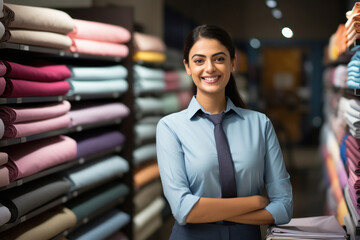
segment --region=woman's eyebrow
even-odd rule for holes
[[[207,57],[205,55],[199,54],[195,54],[190,58],[193,59],[195,57]],[[215,56],[223,54],[223,55],[228,56],[223,52],[219,52],[214,54],[211,56]]]

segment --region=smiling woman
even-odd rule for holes
[[[158,162],[164,193],[170,205],[176,221],[170,239],[192,240],[197,239],[215,240],[222,239],[261,239],[260,224],[281,224],[289,222],[292,216],[292,189],[289,175],[286,169],[276,134],[270,121],[264,114],[247,109],[237,90],[232,72],[236,60],[234,47],[231,39],[227,32],[216,26],[203,25],[194,29],[188,36],[184,49],[184,64],[187,72],[196,86],[196,91],[187,109],[164,117],[158,122],[156,139]],[[262,196],[264,186],[268,196]]]

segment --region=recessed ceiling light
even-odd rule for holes
[[[281,32],[282,32],[283,36],[286,38],[292,38],[293,36],[293,31],[288,27],[284,27]]]
[[[266,0],[266,5],[270,8],[275,8],[277,6],[277,2],[274,0]]]
[[[282,18],[282,14],[281,10],[280,10],[276,8],[275,7],[272,11],[272,14],[274,18],[278,19]]]
[[[252,48],[256,49],[260,48],[261,44],[261,43],[257,38],[253,38],[251,39],[250,39],[249,43]]]

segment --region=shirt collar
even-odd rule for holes
[[[200,110],[201,110],[206,113],[207,113],[199,103],[196,98],[197,97],[193,96],[188,106],[187,111],[188,119],[191,120],[196,113]],[[230,112],[228,111],[233,110],[240,118],[244,118],[243,117],[241,113],[241,108],[235,106],[233,102],[229,99],[231,98],[226,97],[227,99],[227,103],[225,113]]]

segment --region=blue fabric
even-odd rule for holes
[[[348,137],[351,134],[347,134],[343,137],[340,147],[340,154],[342,161],[345,167],[347,165],[346,162],[347,162],[346,149],[346,142],[345,142]]]
[[[81,66],[75,67],[76,66],[69,67],[71,71],[71,78],[69,79],[76,80],[97,80],[120,79],[118,78],[123,79],[127,78],[128,72],[126,68],[124,66],[120,65],[112,65],[114,66],[88,67],[79,67]]]
[[[219,169],[212,123],[207,119],[201,118],[196,114],[200,109],[205,112],[194,96],[187,109],[167,116],[160,120],[157,127],[157,154],[159,168],[165,195],[170,204],[175,219],[181,224],[185,224],[186,216],[201,197],[221,198],[221,189],[219,179]],[[228,98],[226,112],[233,111],[226,115],[223,121],[223,127],[228,139],[234,163],[238,197],[260,195],[265,185],[270,202],[266,208],[272,215],[276,224],[286,223],[291,220],[293,207],[292,196],[292,188],[289,175],[285,167],[281,150],[276,134],[270,121],[264,114],[254,111],[236,107]]]
[[[256,225],[237,224],[229,225],[222,225],[214,223],[196,224],[178,225],[180,224],[175,223],[173,229],[170,240],[226,240],[234,239],[239,240],[261,240],[261,235],[260,226]]]
[[[69,92],[68,91],[67,96],[71,96],[75,94],[93,94],[110,93],[117,92],[122,94],[128,90],[128,82],[124,79],[111,79],[99,81],[95,81],[91,80],[87,81],[83,80],[71,80],[70,79],[66,80],[70,83],[71,88]]]
[[[346,80],[346,85],[350,88],[356,89],[360,89],[360,82],[356,82],[351,80],[348,78],[347,82]]]

